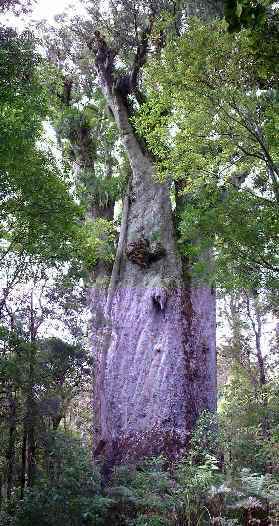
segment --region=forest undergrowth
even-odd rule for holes
[[[42,462],[36,483],[32,488],[27,489],[23,499],[19,499],[19,490],[15,489],[10,500],[3,505],[0,514],[0,526],[59,526],[63,524],[70,526],[192,526],[218,525],[223,526],[252,525],[277,526],[279,518],[279,478],[276,448],[270,448],[270,439],[252,437],[249,446],[254,448],[254,462],[245,465],[244,458],[245,452],[233,427],[220,416],[219,425],[211,413],[204,413],[198,423],[187,455],[177,461],[160,457],[147,459],[136,465],[122,465],[114,468],[105,483],[101,475],[102,463],[92,463],[89,449],[73,434],[61,431],[49,432],[44,444],[44,457],[49,459],[47,464]]]

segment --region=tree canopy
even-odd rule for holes
[[[62,166],[46,143],[46,137],[43,133],[43,122],[48,118],[49,106],[49,95],[45,85],[42,59],[33,51],[35,42],[31,35],[27,32],[17,36],[14,30],[1,28],[0,52],[1,88],[0,105],[2,128],[2,136],[0,149],[1,193],[2,204],[1,213],[1,224],[2,252],[3,256],[11,250],[51,258],[67,258],[67,244],[73,240],[75,226],[80,215],[80,210],[70,194],[70,187]]]
[[[186,205],[180,215],[181,248],[194,260],[200,250],[211,245],[214,237],[217,259],[216,266],[217,278],[230,286],[241,286],[245,284],[256,288],[261,285],[274,287],[278,276],[278,215],[278,144],[276,131],[278,127],[278,96],[276,85],[278,66],[272,60],[277,44],[277,30],[267,45],[263,40],[261,49],[255,52],[255,32],[248,29],[230,35],[224,22],[218,22],[208,26],[194,19],[186,33],[169,44],[161,58],[153,62],[146,71],[146,78],[149,101],[144,105],[134,121],[139,132],[143,134],[157,161],[158,177],[175,179],[179,184],[179,192],[186,197]],[[198,243],[190,244],[198,232],[202,233],[202,247]]]

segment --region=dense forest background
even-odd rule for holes
[[[278,210],[279,190],[278,7],[268,0],[225,1],[224,18],[187,16],[187,7],[194,2],[178,2],[149,3],[118,0],[107,7],[84,1],[85,15],[77,9],[58,16],[52,24],[42,20],[28,27],[32,14],[32,2],[4,0],[0,6],[3,18],[0,28],[0,101],[1,123],[0,160],[0,526],[104,526],[111,524],[116,526],[277,525],[279,520],[279,403]],[[97,364],[91,351],[94,308],[91,290],[107,288],[109,298],[115,284],[109,279],[118,260],[127,192],[131,179],[131,166],[114,119],[92,67],[92,51],[107,50],[103,38],[118,45],[117,69],[122,73],[132,62],[135,85],[126,95],[128,123],[156,166],[155,184],[168,185],[175,214],[177,249],[196,280],[217,291],[217,348],[218,412],[200,411],[186,454],[179,458],[161,455],[129,463],[122,462],[107,473],[100,458],[92,463],[92,452],[96,450],[93,391]],[[137,253],[142,268],[148,267],[147,258],[161,258],[158,236],[154,230],[152,241],[157,251]],[[129,24],[135,25],[142,37],[133,63]],[[14,30],[4,20],[16,12],[28,29]],[[135,18],[145,15],[146,3],[152,11],[152,25],[146,26]]]

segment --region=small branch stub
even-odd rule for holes
[[[160,311],[164,311],[165,308],[167,303],[168,296],[168,292],[165,288],[161,287],[160,288],[158,287],[152,292],[152,296],[153,304],[159,312]]]

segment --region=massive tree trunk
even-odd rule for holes
[[[127,108],[119,94],[106,91],[107,99],[120,131],[130,162],[132,173],[123,213],[120,237],[121,249],[116,260],[106,303],[105,324],[102,328],[103,345],[92,345],[97,358],[95,404],[97,408],[96,423],[96,454],[104,455],[109,464],[126,461],[161,452],[173,457],[179,455],[187,445],[192,428],[198,415],[203,409],[216,410],[215,325],[215,294],[206,287],[193,286],[183,281],[182,263],[176,249],[176,243],[168,183],[159,184],[154,181],[154,165],[148,153],[143,151],[129,123]],[[101,303],[104,304],[104,294],[101,293]],[[92,332],[96,343],[96,331]],[[96,309],[93,301],[92,310]]]
[[[160,184],[154,180],[154,165],[151,157],[138,140],[130,123],[126,98],[120,88],[124,85],[113,77],[113,52],[96,31],[97,47],[96,66],[102,91],[113,114],[130,162],[131,174],[124,203],[119,245],[108,291],[101,288],[97,299],[95,286],[92,295],[92,311],[94,316],[97,301],[100,325],[93,323],[93,350],[97,363],[94,401],[95,423],[95,456],[104,456],[108,468],[116,463],[134,461],[145,456],[163,453],[172,458],[176,458],[184,452],[187,447],[192,430],[198,416],[204,410],[216,411],[215,292],[211,287],[192,281],[186,262],[182,262],[177,250],[169,184],[165,182]]]

